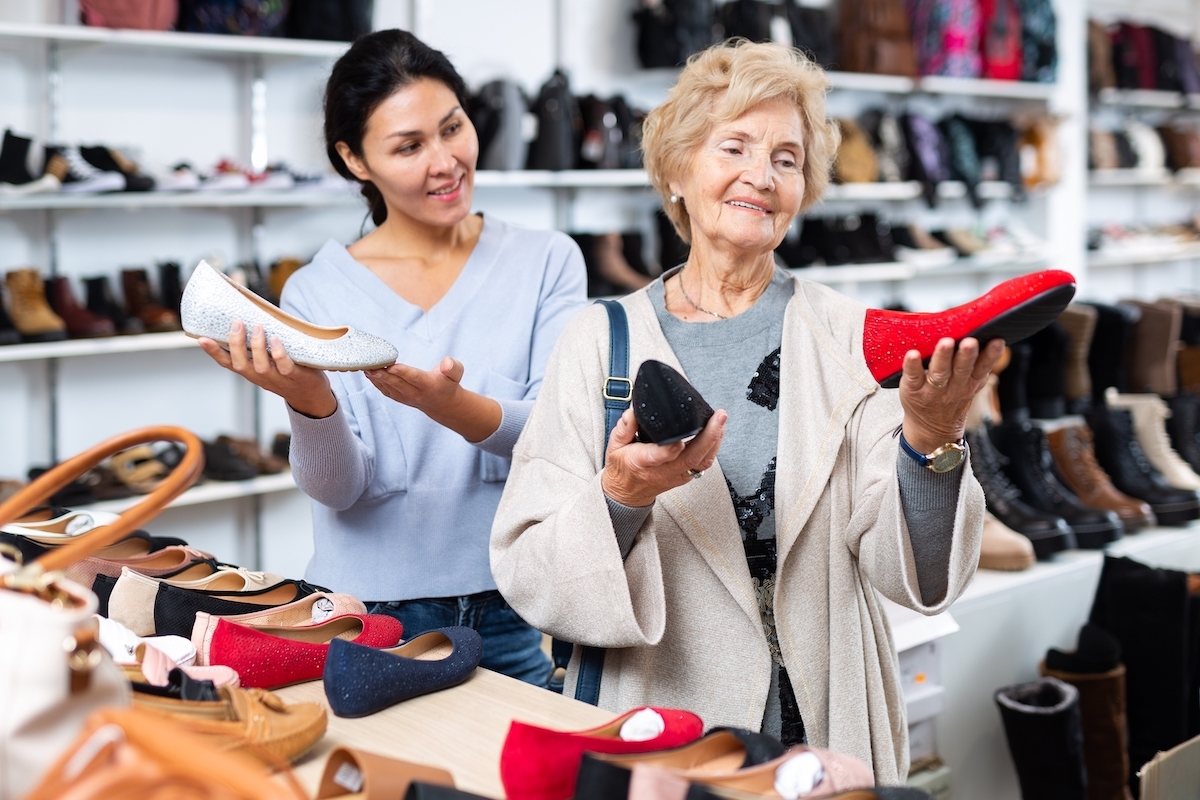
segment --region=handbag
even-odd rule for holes
[[[279,35],[288,11],[288,0],[180,0],[180,11],[176,29],[189,32],[257,36],[274,36]]]
[[[567,76],[557,69],[541,88],[532,109],[538,120],[537,136],[529,150],[527,170],[567,170],[575,168],[578,156],[580,136],[583,124],[578,102],[571,93]]]
[[[373,0],[290,0],[290,5],[284,25],[284,35],[290,38],[351,42],[372,31]]]
[[[96,27],[164,31],[174,27],[178,14],[178,0],[79,0],[80,17],[84,25]]]
[[[608,314],[610,333],[609,373],[603,385],[603,393],[606,418],[605,445],[609,439],[623,412],[630,406],[632,394],[632,383],[629,377],[629,330],[627,317],[623,306],[616,300],[598,300],[605,308]],[[580,650],[580,661],[574,699],[593,705],[598,705],[605,654],[605,648],[589,646],[578,646]],[[566,670],[576,645],[556,638],[552,642],[552,659],[555,668]]]
[[[24,565],[0,557],[0,688],[0,800],[14,800],[26,793],[79,732],[89,714],[102,707],[129,704],[128,682],[99,644],[92,616],[98,607],[95,594],[62,576],[60,570],[120,540],[141,526],[198,479],[203,465],[202,444],[195,435],[180,428],[165,426],[143,429],[113,437],[47,471],[0,506],[0,525],[11,522],[114,452],[139,444],[162,440],[176,442],[187,447],[182,460],[165,481],[111,525],[96,528]]]

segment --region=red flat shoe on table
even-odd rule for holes
[[[1053,322],[1074,297],[1076,280],[1070,273],[1059,270],[1045,270],[1002,282],[981,297],[952,309],[935,313],[915,313],[868,309],[864,323],[863,340],[864,357],[873,376],[885,389],[899,386],[904,356],[910,350],[917,349],[927,364],[939,339],[947,337],[960,341],[968,336],[978,339],[982,347],[993,338],[1000,338],[1011,344],[1025,339]]]
[[[514,721],[511,725],[502,750],[500,766],[501,776],[508,800],[567,800],[574,792],[577,773],[584,752],[616,754],[651,752],[676,747],[697,740],[703,734],[703,723],[697,715],[684,710],[645,707],[632,710],[599,727],[577,732],[552,730]]]

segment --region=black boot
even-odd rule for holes
[[[994,696],[1001,715],[1009,748],[1017,773],[1023,800],[1087,800],[1086,779],[1078,689],[1055,678],[1043,678],[1033,682],[999,689]]]
[[[1030,416],[1028,400],[1028,374],[1033,350],[1027,340],[1009,345],[1010,359],[1008,366],[998,375],[997,394],[1000,406],[1001,418],[1006,421],[1013,422],[1028,420]]]
[[[1074,535],[1067,523],[1057,515],[1037,510],[1023,502],[1020,490],[1011,483],[1004,472],[1002,464],[1003,458],[996,450],[985,431],[967,430],[965,435],[970,449],[972,469],[984,492],[987,509],[1008,527],[1030,539],[1038,559],[1045,559],[1059,551],[1076,547]]]
[[[1188,719],[1194,712],[1199,699],[1192,690],[1190,624],[1190,607],[1186,573],[1173,570],[1156,569],[1127,558],[1106,557],[1089,620],[1108,631],[1119,641],[1126,670],[1127,717],[1129,734],[1130,785],[1136,794],[1138,783],[1136,772],[1158,752],[1167,750],[1188,739]]]
[[[118,303],[113,295],[107,276],[98,276],[83,279],[86,290],[86,308],[91,312],[111,319],[119,333],[133,334],[145,332],[141,320],[126,313],[122,305]]]
[[[1200,398],[1193,394],[1182,391],[1175,396],[1166,400],[1172,415],[1167,419],[1166,424],[1172,447],[1194,470],[1200,471],[1200,432],[1197,422],[1200,415]]]
[[[1093,406],[1103,406],[1105,390],[1111,386],[1122,392],[1128,392],[1128,383],[1125,368],[1126,357],[1135,325],[1140,317],[1140,311],[1135,307],[1124,304],[1112,305],[1090,304],[1097,310],[1097,319],[1088,359],[1088,365],[1092,386]]]
[[[1037,419],[1058,419],[1066,414],[1065,370],[1070,346],[1070,336],[1059,322],[1054,322],[1031,337],[1027,340],[1032,350],[1027,377],[1027,399],[1031,417]]]
[[[162,262],[157,265],[158,271],[160,293],[164,306],[178,314],[180,310],[183,288],[180,265],[176,262]]]
[[[10,130],[6,130],[0,148],[0,183],[21,186],[31,183],[39,177],[32,174],[29,168],[29,155],[33,142],[29,139],[15,135]]]
[[[1109,409],[1100,402],[1087,416],[1088,425],[1093,432],[1096,458],[1118,490],[1149,503],[1159,525],[1179,525],[1200,517],[1200,499],[1195,491],[1171,487],[1149,463],[1135,437],[1129,412],[1124,410]]]
[[[1123,525],[1114,512],[1086,506],[1053,475],[1052,459],[1043,430],[1029,422],[1006,422],[990,427],[990,438],[997,449],[1007,460],[1004,469],[1006,475],[1021,492],[1022,497],[1031,507],[1063,517],[1074,533],[1079,547],[1091,549],[1101,548],[1123,535]]]
[[[3,301],[2,297],[0,297],[0,346],[21,343],[22,337],[9,316]]]

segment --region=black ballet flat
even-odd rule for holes
[[[686,439],[700,432],[714,412],[700,394],[678,371],[660,361],[646,360],[639,368],[632,390],[632,405],[639,428],[637,436],[639,441],[665,445]]]

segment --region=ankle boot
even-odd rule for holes
[[[21,269],[10,271],[6,275],[6,283],[12,302],[12,319],[14,326],[20,333],[24,342],[43,342],[63,340],[67,335],[65,322],[50,307],[47,300],[41,275],[35,269]]]
[[[1126,533],[1135,532],[1155,524],[1155,518],[1149,505],[1118,490],[1096,460],[1091,430],[1085,424],[1062,426],[1048,433],[1047,438],[1056,476],[1086,505],[1115,512],[1121,521]]]
[[[1200,396],[1200,303],[1183,301],[1182,306],[1182,318],[1180,340],[1180,348],[1177,358],[1179,389]]]
[[[117,331],[123,334],[135,334],[144,332],[144,327],[140,319],[129,315],[115,299],[107,276],[98,276],[90,278],[85,278],[84,283],[86,290],[86,304],[89,312],[111,319]]]
[[[19,332],[15,327],[9,315],[2,297],[0,297],[0,346],[6,345],[17,344],[21,342],[21,336]]]
[[[1155,393],[1167,397],[1173,396],[1177,391],[1176,362],[1182,317],[1182,309],[1179,303],[1168,301],[1147,302],[1135,301],[1125,301],[1141,309],[1141,316],[1134,328],[1131,345],[1126,354],[1127,366],[1129,378],[1128,391],[1132,393]]]
[[[1078,689],[1055,678],[1043,678],[1033,682],[999,689],[994,695],[1004,726],[1006,739],[1017,773],[1023,800],[1087,800],[1085,765]]]
[[[128,313],[140,319],[148,332],[172,331],[181,329],[178,315],[167,309],[153,296],[146,270],[142,269],[129,269],[121,271],[121,279]]]
[[[1166,401],[1171,413],[1167,420],[1166,424],[1172,447],[1189,465],[1195,471],[1200,470],[1200,427],[1198,427],[1198,416],[1200,416],[1200,397],[1187,391],[1183,391]]]
[[[1195,491],[1174,488],[1169,485],[1147,459],[1134,434],[1132,420],[1128,411],[1100,406],[1088,413],[1087,422],[1093,433],[1096,459],[1118,490],[1149,504],[1159,525],[1181,525],[1190,520],[1200,518],[1200,498]]]
[[[1157,752],[1167,750],[1188,739],[1188,720],[1199,700],[1192,690],[1191,625],[1186,573],[1150,567],[1128,558],[1106,557],[1089,620],[1110,633],[1119,641],[1126,672],[1126,694],[1129,746],[1129,786],[1137,788],[1137,773]]]
[[[1172,448],[1166,429],[1166,421],[1170,411],[1163,399],[1156,394],[1120,394],[1110,390],[1105,399],[1111,408],[1124,409],[1130,412],[1137,441],[1152,466],[1161,473],[1168,484],[1179,489],[1200,490],[1200,478]]]
[[[978,568],[1006,571],[1020,571],[1032,567],[1036,562],[1036,555],[1030,540],[1005,525],[989,512],[985,512]]]
[[[1032,345],[1027,341],[1014,344],[1009,346],[1011,357],[1007,366],[999,375],[996,394],[1003,419],[1012,422],[1026,421],[1031,417],[1028,401],[1028,376],[1032,354]]]
[[[1005,473],[1021,493],[1023,499],[1036,509],[1061,516],[1074,533],[1078,547],[1090,549],[1102,548],[1105,544],[1121,537],[1124,529],[1114,512],[1087,507],[1054,477],[1051,468],[1051,459],[1042,430],[1028,422],[1006,422],[990,428],[990,437],[997,450],[1006,458]]]
[[[1095,307],[1073,303],[1060,314],[1058,321],[1068,335],[1070,340],[1066,361],[1063,368],[1064,392],[1066,399],[1067,413],[1078,414],[1084,413],[1090,408],[1092,388],[1091,379],[1088,369],[1088,356],[1091,346],[1096,325],[1097,313]]]
[[[112,320],[89,311],[79,305],[71,288],[69,279],[62,276],[50,278],[47,288],[47,294],[52,308],[65,322],[68,334],[73,338],[87,338],[111,336],[115,334],[115,326]]]
[[[1119,391],[1127,391],[1125,360],[1134,326],[1142,314],[1137,307],[1126,304],[1109,305],[1090,304],[1097,312],[1097,320],[1088,357],[1088,366],[1092,387],[1092,407],[1103,406],[1104,392],[1109,387],[1114,387]]]
[[[1005,474],[1002,465],[1002,457],[993,446],[986,430],[981,428],[970,428],[964,433],[970,449],[970,462],[972,469],[984,492],[987,509],[1009,528],[1029,538],[1038,559],[1050,558],[1055,552],[1076,547],[1074,535],[1067,523],[1059,516],[1035,509],[1024,502],[1019,489],[1012,484]]]
[[[180,265],[176,262],[164,262],[157,265],[158,271],[160,294],[163,305],[174,314],[179,315],[183,288]]]
[[[1046,420],[1058,419],[1066,414],[1065,367],[1071,343],[1069,335],[1059,323],[1055,321],[1028,339],[1031,350],[1031,354],[1026,381],[1027,400],[1032,418]]]

